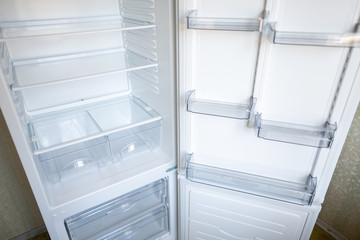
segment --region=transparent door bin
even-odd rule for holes
[[[256,114],[255,119],[255,125],[257,136],[263,139],[295,144],[313,147],[322,148],[330,148],[333,141],[336,128],[336,124],[331,124],[327,122],[325,127],[318,127],[302,125],[280,122],[265,120],[261,120],[261,114]]]
[[[168,232],[168,222],[167,197],[167,179],[161,179],[159,180],[105,203],[65,219],[65,225],[71,239],[129,239],[153,239],[162,235]]]
[[[196,99],[195,94],[195,90],[192,90],[187,93],[186,105],[187,103],[187,111],[190,112],[208,115],[221,117],[238,119],[242,119],[246,120],[250,118],[251,113],[255,106],[256,98],[250,98],[250,105],[245,105],[225,102],[213,101],[200,99]]]
[[[223,188],[237,191],[282,201],[302,205],[311,205],[314,195],[316,187],[316,178],[309,176],[306,184],[297,183],[261,176],[225,169],[199,164],[193,162],[193,154],[188,154],[186,161],[186,177],[191,181],[210,185]]]
[[[7,22],[0,23],[0,42],[3,41],[22,38],[38,37],[53,36],[76,35],[92,33],[97,33],[115,31],[124,31],[148,28],[155,28],[155,25],[144,22],[139,22],[122,18],[121,16],[100,16],[98,17],[74,18],[39,20],[29,21]]]
[[[187,28],[190,29],[213,30],[241,31],[248,31],[261,32],[263,25],[263,19],[259,18],[255,19],[247,18],[223,18],[201,17],[197,17],[197,10],[192,10],[187,13]]]
[[[96,173],[101,168],[111,163],[111,156],[106,138],[104,136],[90,141],[80,143],[38,155],[38,158],[45,173],[48,182],[55,184],[66,181],[70,181],[75,178],[84,177],[92,173]]]
[[[277,31],[275,27],[276,23],[270,23],[268,26],[268,37],[269,41],[275,44],[296,45],[313,46],[336,47],[360,47],[360,33],[344,33],[340,34],[334,33],[322,33],[300,32],[285,32]]]
[[[99,78],[99,80],[108,79],[118,79],[120,74],[126,72],[157,67],[157,63],[144,57],[121,48],[117,49],[98,51],[86,52],[75,54],[34,59],[14,61],[12,64],[14,67],[14,76],[12,88],[13,91],[18,91],[26,89],[56,84],[70,83],[76,81],[96,79]]]

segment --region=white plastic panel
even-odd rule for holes
[[[190,141],[187,152],[196,154],[195,162],[201,164],[242,172],[300,183],[306,183],[307,177],[311,172],[312,167],[316,155],[317,149],[304,146],[264,140],[256,137],[256,134],[253,128],[248,128],[247,123],[242,121],[217,117],[210,117],[205,115],[193,114],[190,116],[191,124]]]
[[[261,112],[264,119],[313,126],[320,126],[325,123],[328,117],[337,86],[339,82],[348,50],[340,48],[330,48],[306,46],[273,45],[268,60],[267,71],[263,74],[262,85],[262,93],[259,97],[259,107],[258,111]]]
[[[278,20],[277,29],[280,31],[324,33],[344,33],[353,31],[354,23],[358,20],[357,17],[359,4],[359,0],[349,0],[345,2],[341,0],[334,0],[330,2],[325,0],[314,1],[308,0],[303,1],[291,0],[280,0],[278,2],[276,11],[277,13],[276,17]]]
[[[269,44],[265,61],[266,67],[261,81],[262,87],[259,99],[259,110],[263,115],[264,119],[318,127],[323,126],[329,117],[338,85],[341,79],[349,49],[341,47],[343,43],[337,44],[327,42],[322,43],[330,47],[319,47],[322,38],[327,35],[332,36],[355,32],[359,14],[359,1],[355,0],[345,2],[337,0],[330,3],[326,1],[292,1],[279,1],[274,8],[270,16],[272,22],[276,22],[276,29],[279,33],[278,43],[282,43],[281,36],[285,38],[283,43],[287,43],[286,32],[297,34],[299,39],[290,39],[288,45]],[[311,39],[315,39],[315,43],[311,44]],[[305,44],[300,43],[302,37]]]
[[[186,31],[186,51],[186,72],[187,90],[196,89],[198,97],[202,99],[211,99],[215,101],[231,102],[239,104],[247,104],[251,96],[253,84],[253,80],[257,56],[259,38],[260,34],[256,32],[228,31],[220,31],[216,30],[202,30],[190,29]],[[187,1],[189,6],[194,7],[186,11],[197,9],[197,17],[210,18],[250,18],[257,19],[261,17],[264,9],[264,1],[238,1],[228,0],[223,2],[213,1]]]

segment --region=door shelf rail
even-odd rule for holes
[[[149,68],[155,68],[159,65],[156,62],[141,56],[125,49],[119,48],[99,51],[87,52],[61,56],[24,60],[13,61],[12,65],[14,69],[13,82],[14,82],[11,86],[11,91],[18,91],[50,85],[69,83],[76,81],[86,80],[105,77],[111,77],[118,78],[118,74],[126,72]],[[104,65],[104,62],[109,63]]]
[[[0,23],[0,42],[19,39],[36,38],[49,37],[53,36],[60,37],[58,36],[78,35],[109,32],[124,31],[151,28],[156,28],[155,24],[125,19],[118,15],[113,16],[101,16],[97,17],[75,18],[40,20],[27,21],[9,22],[4,22]]]
[[[210,30],[215,30],[238,31],[244,31],[261,32],[263,27],[263,19],[259,18],[226,18],[204,17],[197,17],[197,10],[191,10],[186,14],[187,20],[187,29]]]
[[[264,139],[269,140],[300,145],[319,148],[330,148],[334,138],[335,132],[337,128],[337,124],[335,122],[334,124],[326,123],[325,127],[319,127],[303,125],[281,122],[266,120],[261,119],[261,114],[257,113],[255,116],[255,127],[257,136]]]
[[[256,98],[251,97],[249,105],[238,104],[226,102],[214,101],[200,99],[196,99],[195,94],[195,90],[188,91],[186,100],[187,110],[189,112],[207,115],[214,116],[229,118],[239,119],[246,120],[250,118],[252,110],[254,109],[256,102]]]
[[[276,23],[269,23],[267,26],[268,36],[268,40],[274,44],[293,45],[313,46],[332,47],[360,47],[360,33],[345,33],[341,34],[333,33],[323,33],[301,32],[284,32],[276,30]]]
[[[317,179],[309,175],[308,179],[306,184],[292,182],[246,173],[200,164],[193,162],[194,154],[188,154],[186,161],[186,178],[191,181],[223,188],[268,198],[300,205],[311,205],[316,189]]]

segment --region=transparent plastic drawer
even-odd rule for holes
[[[33,143],[35,157],[39,159],[39,164],[43,169],[44,174],[50,183],[56,183],[64,181],[87,174],[94,173],[102,167],[107,166],[112,163],[116,163],[136,155],[156,150],[161,145],[162,118],[150,107],[137,98],[127,96],[112,101],[108,101],[98,104],[81,107],[72,111],[60,111],[56,113],[39,115],[33,118],[29,123],[30,139]]]
[[[115,161],[127,159],[140,154],[156,150],[160,146],[161,142],[161,129],[160,125],[152,124],[153,127],[147,126],[152,128],[141,130],[145,127],[139,127],[136,129],[113,134],[109,136],[112,155]]]
[[[104,137],[100,138],[94,139],[89,141],[80,143],[38,155],[38,158],[48,181],[54,184],[64,181],[70,180],[74,178],[81,177],[96,172],[102,167],[112,162],[111,155],[107,139]]]
[[[168,211],[166,207],[167,203],[167,179],[161,179],[157,181],[110,201],[78,214],[65,219],[65,225],[69,235],[70,239],[151,239],[156,236],[163,234],[168,231]]]

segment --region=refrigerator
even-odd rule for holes
[[[358,72],[360,61],[358,23],[360,15],[359,0],[335,1],[257,0],[62,0],[0,0],[0,105],[51,239],[184,239],[239,239],[306,240],[310,237],[353,117],[360,100],[360,77]]]

